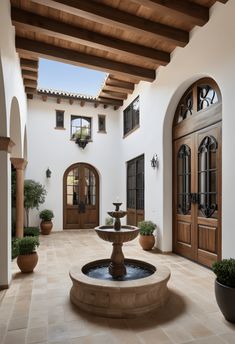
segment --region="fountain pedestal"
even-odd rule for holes
[[[122,245],[124,244],[118,243],[113,243],[113,249],[111,257],[111,261],[109,267],[109,272],[115,280],[116,279],[120,277],[121,277],[126,274],[126,268],[124,262],[124,255],[122,251]]]

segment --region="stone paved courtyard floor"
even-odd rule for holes
[[[218,308],[214,296],[214,274],[209,270],[174,254],[161,255],[155,251],[145,252],[139,247],[138,240],[125,244],[124,253],[126,257],[135,258],[168,266],[172,274],[168,284],[170,289],[170,299],[165,307],[148,316],[131,319],[110,319],[92,316],[80,311],[71,305],[69,298],[71,283],[69,276],[70,267],[80,260],[85,258],[87,262],[96,259],[109,257],[111,252],[111,245],[100,240],[92,230],[84,230],[80,231],[66,231],[53,233],[49,236],[40,237],[41,244],[38,250],[39,256],[39,262],[33,274],[20,274],[15,261],[13,263],[13,281],[10,289],[0,293],[0,343],[9,344],[37,343],[90,344],[140,344],[179,344],[183,343],[202,344],[235,344],[235,326],[225,321]]]

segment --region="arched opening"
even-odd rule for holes
[[[173,221],[173,251],[188,258],[207,266],[211,266],[213,262],[221,258],[221,173],[222,169],[221,162],[222,140],[221,136],[222,114],[222,102],[220,90],[214,80],[207,78],[203,78],[191,85],[184,94],[177,106],[173,122],[172,132],[173,172],[173,212],[172,217]]]
[[[83,163],[77,163],[72,165],[65,171],[63,179],[63,225],[64,229],[86,229],[93,228],[99,224],[99,177],[95,168],[89,164]]]
[[[0,58],[0,263],[0,290],[8,287],[10,282],[11,276],[11,259],[10,255],[11,249],[10,250],[11,241],[9,217],[9,191],[8,187],[9,183],[9,162],[8,149],[7,144],[9,140],[7,137],[7,116],[6,105],[5,92],[3,72],[1,55]]]
[[[13,97],[11,104],[10,119],[10,137],[11,139],[14,143],[15,144],[12,150],[12,152],[11,156],[13,157],[22,158],[22,142],[21,131],[21,127],[20,110],[18,101],[16,97]]]

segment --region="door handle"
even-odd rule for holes
[[[82,201],[80,201],[78,208],[78,212],[81,213],[85,213],[86,211],[86,206],[84,202]]]

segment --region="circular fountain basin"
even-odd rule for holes
[[[149,275],[145,277],[129,280],[114,280],[111,278],[103,279],[89,276],[90,273],[95,271],[99,267],[106,267],[110,264],[110,259],[103,259],[94,261],[85,265],[81,264],[73,267],[69,273],[73,283],[70,293],[71,302],[83,310],[93,314],[106,317],[121,318],[127,318],[140,316],[148,313],[164,305],[168,298],[168,293],[167,283],[170,277],[170,270],[164,266],[156,266],[152,264],[137,260],[131,259],[125,259],[125,263],[128,271],[128,266],[136,266],[148,271]]]
[[[107,241],[114,243],[121,243],[131,241],[137,237],[139,232],[139,228],[138,227],[126,225],[127,226],[121,226],[121,229],[117,231],[112,227],[110,226],[100,226],[95,228],[95,230],[99,237],[104,240]]]

